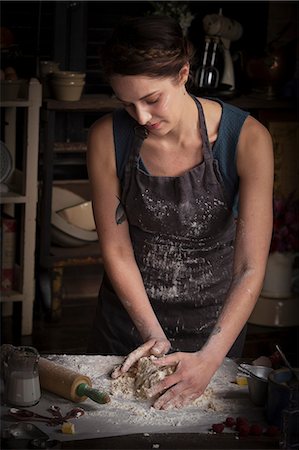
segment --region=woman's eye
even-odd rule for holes
[[[148,104],[153,104],[158,102],[159,98],[159,97],[154,99],[148,100],[147,101]]]

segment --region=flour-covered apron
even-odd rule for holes
[[[203,161],[195,167],[180,176],[171,177],[163,176],[151,176],[144,167],[139,154],[143,142],[147,135],[146,130],[142,127],[135,127],[135,141],[126,165],[121,202],[124,207],[130,227],[130,233],[136,258],[150,302],[165,333],[172,345],[171,351],[198,351],[207,340],[214,327],[224,302],[231,282],[235,231],[235,224],[231,209],[228,205],[224,184],[208,140],[206,125],[201,104],[196,100],[199,112],[200,128],[203,144]],[[96,317],[88,351],[104,354],[125,355],[143,343],[140,336],[129,316],[114,292],[106,274],[100,290]],[[244,332],[235,344],[232,356],[239,354],[244,340]]]

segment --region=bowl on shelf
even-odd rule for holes
[[[85,73],[79,72],[63,71],[53,72],[51,80],[51,85],[54,96],[56,100],[65,101],[76,101],[80,100],[84,88],[85,82]]]
[[[1,100],[4,101],[11,101],[16,100],[19,96],[22,84],[24,83],[24,80],[19,79],[15,80],[9,79],[3,79],[5,80],[1,80]]]
[[[51,235],[53,243],[66,247],[73,247],[82,246],[97,241],[98,237],[95,228],[92,211],[91,202],[72,191],[59,187],[54,186],[52,194],[51,232]],[[85,206],[80,208],[80,204]],[[83,229],[79,226],[83,224]]]
[[[52,79],[51,85],[54,96],[56,100],[63,101],[76,101],[80,100],[83,90],[85,82],[80,80],[66,80]]]
[[[52,75],[52,79],[63,79],[80,80],[84,80],[86,75],[84,72],[72,71],[55,71]]]

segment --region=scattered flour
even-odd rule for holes
[[[106,429],[111,428],[125,430],[136,430],[136,425],[143,431],[155,430],[157,432],[172,428],[182,427],[186,430],[196,426],[196,430],[208,430],[211,424],[222,420],[229,415],[242,415],[244,408],[236,399],[243,395],[246,409],[248,408],[248,394],[241,394],[245,391],[237,385],[232,383],[235,377],[235,368],[231,360],[226,361],[215,374],[203,395],[196,400],[190,405],[178,409],[166,410],[157,410],[152,407],[153,399],[147,399],[147,392],[151,384],[166,376],[168,369],[156,375],[152,366],[156,367],[146,358],[126,376],[122,376],[118,379],[111,379],[111,372],[122,363],[124,357],[112,356],[66,355],[51,355],[47,358],[90,377],[94,388],[108,392],[111,397],[110,403],[103,405],[97,404],[89,399],[79,405],[86,410],[86,416],[105,425]]]

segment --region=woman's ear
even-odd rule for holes
[[[189,63],[187,63],[180,69],[179,76],[179,82],[180,84],[185,85],[188,80],[190,70],[190,66]]]

